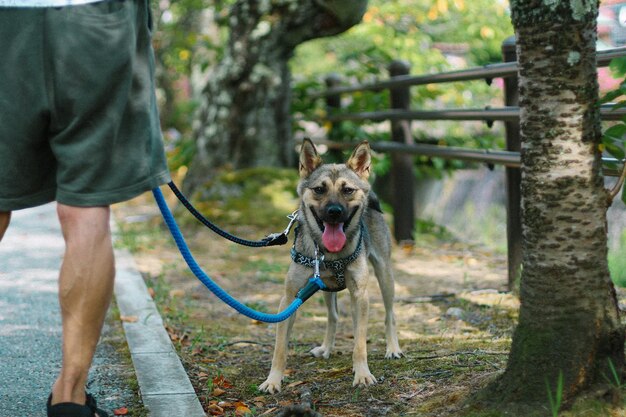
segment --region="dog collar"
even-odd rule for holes
[[[362,251],[363,233],[364,226],[362,222],[360,224],[360,231],[358,244],[354,252],[348,257],[335,260],[322,260],[321,263],[324,268],[333,272],[335,276],[339,289],[335,290],[324,290],[327,291],[341,291],[346,288],[345,279],[345,271],[348,265],[356,260]],[[294,243],[291,249],[291,257],[294,262],[306,267],[315,268],[315,258],[309,257],[297,251],[295,247],[299,231],[299,227],[296,227]]]

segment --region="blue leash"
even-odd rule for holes
[[[296,297],[288,307],[283,311],[277,314],[268,314],[254,310],[236,300],[215,283],[209,276],[204,273],[195,260],[189,249],[175,220],[158,186],[152,190],[156,202],[180,252],[190,269],[199,280],[212,292],[221,300],[240,313],[255,320],[270,323],[274,323],[286,320],[289,317],[310,297],[320,289],[326,288],[319,275],[319,267],[316,268],[314,276],[310,278],[306,286],[297,293]]]

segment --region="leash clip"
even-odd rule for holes
[[[319,252],[318,246],[319,245],[315,244],[314,259],[314,276],[316,277],[320,277],[320,264],[324,261],[324,257],[323,253],[320,257]]]
[[[296,210],[289,215],[285,216],[290,220],[287,226],[283,232],[284,236],[288,236],[292,228],[294,223],[297,221],[298,217],[298,210]]]
[[[304,302],[320,289],[324,290],[326,287],[320,276],[320,262],[323,261],[324,256],[322,255],[320,260],[318,245],[316,243],[315,247],[314,268],[314,274],[309,280],[307,284],[303,288],[299,290],[295,296]]]

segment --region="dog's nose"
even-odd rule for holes
[[[343,214],[343,208],[341,205],[337,204],[331,204],[327,206],[326,211],[327,217],[331,220],[339,220]]]

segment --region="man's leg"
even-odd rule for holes
[[[66,245],[66,250],[60,272],[59,287],[59,299],[61,308],[63,329],[62,366],[59,376],[53,387],[52,404],[63,402],[85,403],[85,388],[89,370],[112,294],[115,270],[109,222],[110,212],[109,207],[75,207],[58,204],[58,213]]]
[[[12,212],[1,212],[0,210],[0,241],[1,241],[8,227],[10,221],[11,213]]]

